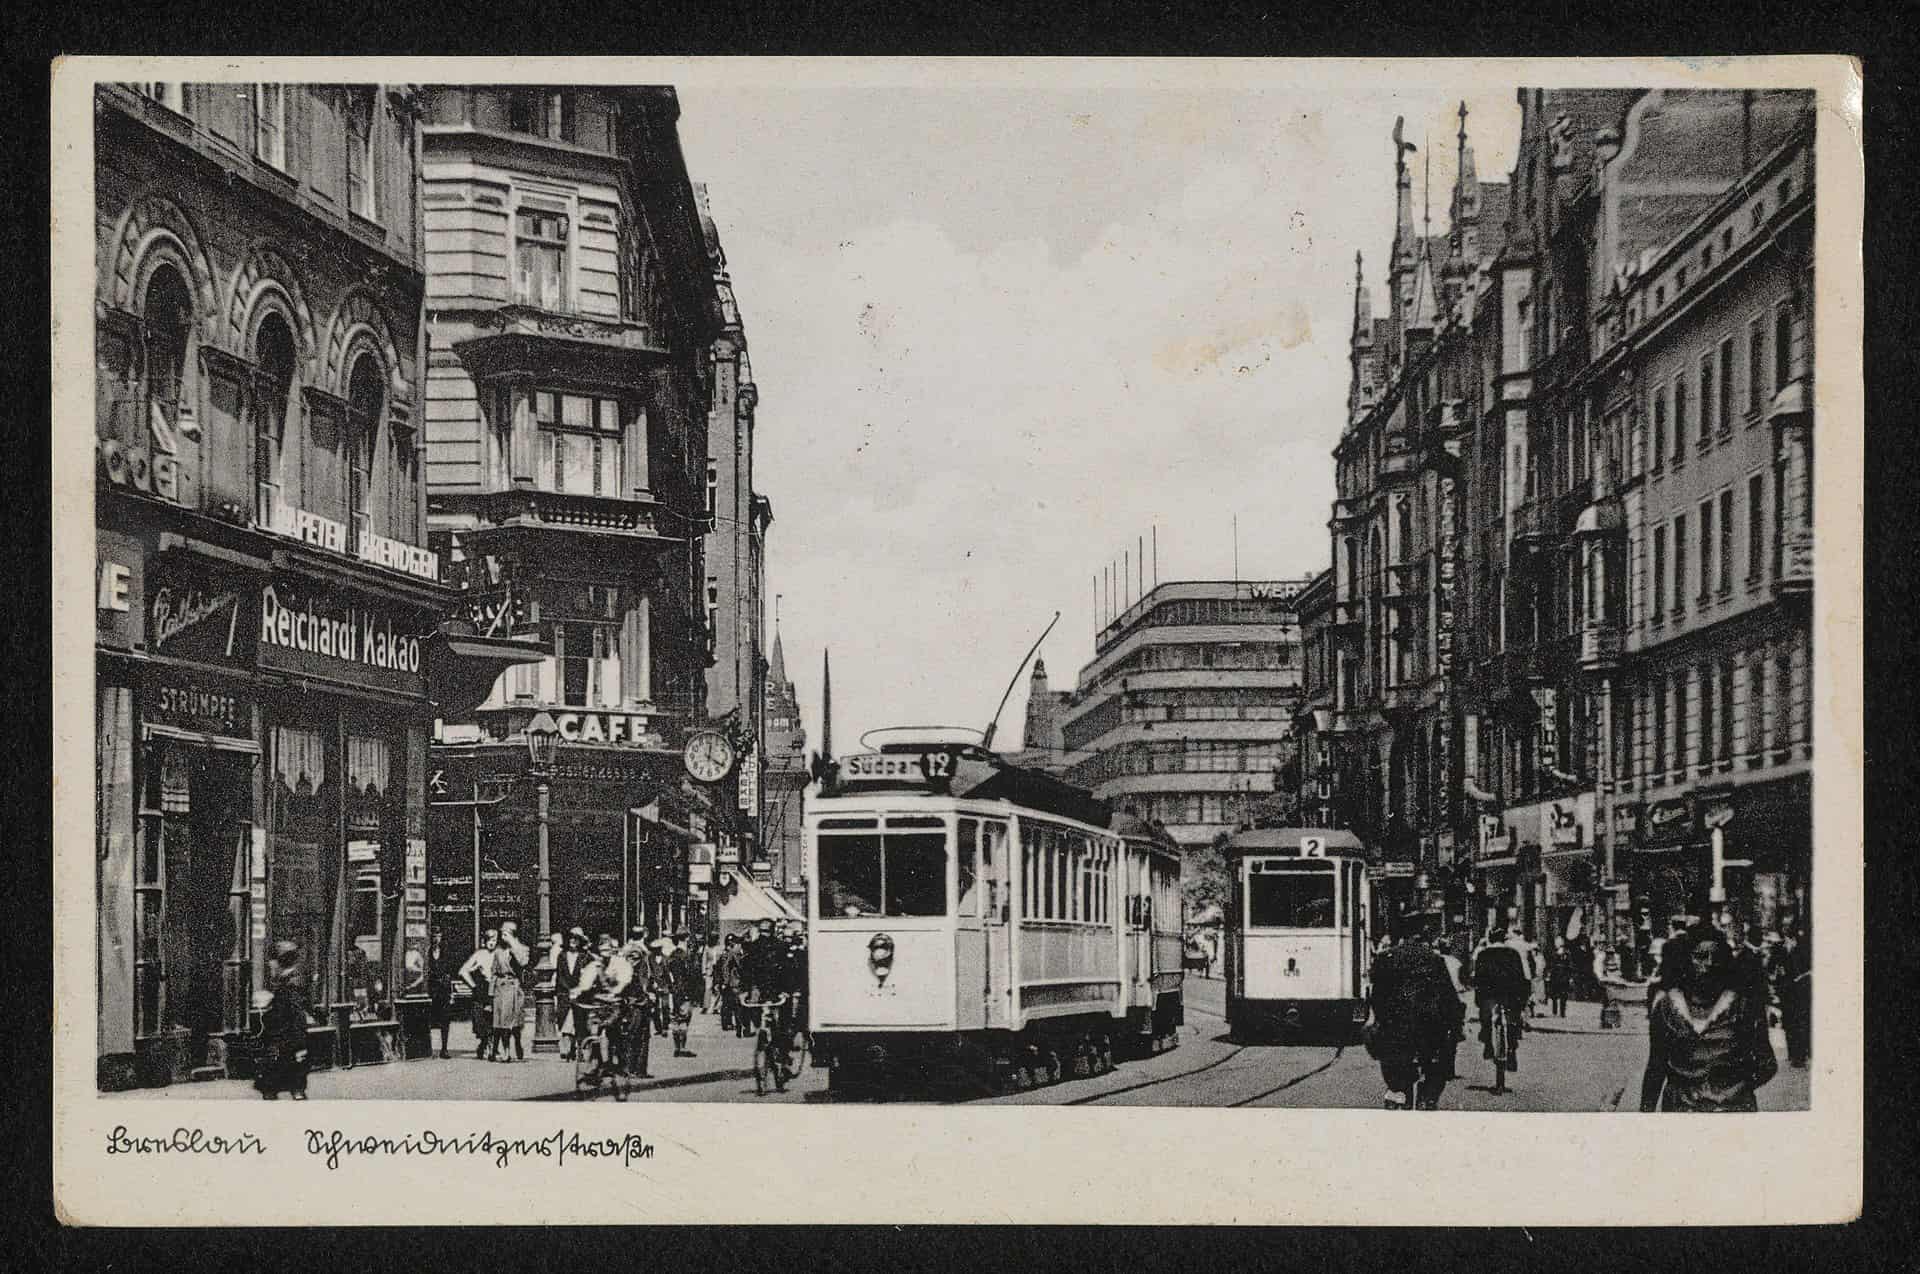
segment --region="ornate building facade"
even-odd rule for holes
[[[96,91],[98,572],[97,674],[99,1082],[107,1088],[249,1072],[250,994],[265,984],[268,951],[292,943],[312,1023],[309,1050],[318,1065],[413,1056],[425,1047],[428,922],[413,887],[424,869],[429,737],[437,700],[456,705],[467,668],[439,628],[451,600],[427,536],[420,391],[424,368],[416,91],[408,85],[106,84]]]
[[[715,845],[737,834],[733,781],[695,785],[680,761],[683,741],[708,715],[707,675],[713,656],[704,604],[708,442],[716,343],[727,327],[696,197],[677,140],[678,102],[671,88],[435,86],[424,91],[422,190],[427,270],[426,428],[429,526],[476,632],[536,635],[550,654],[503,673],[471,715],[442,719],[434,753],[433,915],[462,942],[511,917],[529,934],[537,928],[536,789],[525,732],[544,713],[562,738],[550,775],[550,927],[617,933],[638,925],[669,932],[699,924]]]

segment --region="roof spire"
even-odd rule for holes
[[[1411,214],[1411,176],[1405,157],[1407,152],[1418,150],[1416,146],[1404,140],[1404,116],[1397,116],[1392,134],[1396,152],[1396,180],[1397,202],[1392,268],[1395,273],[1404,268],[1411,268],[1414,261],[1414,233]]]

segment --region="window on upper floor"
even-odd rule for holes
[[[571,92],[554,89],[529,88],[512,91],[508,103],[508,127],[512,131],[558,141],[573,142],[576,136],[576,96]]]
[[[130,85],[135,92],[176,112],[185,113],[184,95],[184,87],[181,83],[143,82]]]
[[[1746,410],[1750,417],[1757,419],[1764,406],[1763,391],[1766,371],[1765,344],[1765,325],[1761,318],[1753,318],[1748,325],[1748,389]]]
[[[1651,411],[1652,427],[1649,470],[1654,473],[1659,473],[1664,469],[1666,451],[1668,394],[1665,386],[1655,386]]]
[[[345,440],[348,463],[348,519],[355,547],[362,542],[364,536],[375,531],[376,520],[387,516],[381,496],[391,496],[391,491],[382,492],[376,484],[374,476],[385,400],[384,376],[378,360],[370,353],[364,353],[356,360],[350,375]]]
[[[1689,400],[1687,379],[1684,373],[1674,379],[1672,386],[1673,417],[1672,434],[1672,459],[1676,468],[1684,464],[1686,455],[1686,440]]]
[[[567,303],[569,220],[564,212],[522,208],[518,211],[515,221],[515,256],[514,299],[518,303],[550,311],[565,310]]]
[[[286,422],[293,390],[295,359],[294,340],[285,321],[276,313],[264,318],[255,336],[256,357],[260,374],[251,398],[256,455],[257,523],[271,528],[280,524],[280,510],[284,503],[297,503],[297,490],[290,490],[285,456]]]
[[[535,424],[539,435],[538,486],[549,491],[610,496],[620,496],[624,440],[620,405],[618,400],[537,389],[533,395]]]
[[[1718,403],[1718,430],[1723,438],[1732,427],[1734,392],[1735,364],[1733,339],[1729,336],[1720,343],[1718,353],[1719,398]]]
[[[1699,390],[1698,405],[1698,445],[1703,449],[1711,443],[1714,425],[1713,418],[1718,400],[1715,393],[1715,370],[1713,353],[1708,353],[1700,357],[1698,364]]]
[[[286,145],[287,119],[285,86],[280,84],[255,84],[253,94],[255,125],[255,139],[254,152],[256,157],[278,169],[285,170],[287,166]]]
[[[1788,384],[1792,377],[1792,312],[1790,302],[1781,302],[1775,307],[1774,322],[1774,375],[1772,389],[1776,393]]]
[[[345,96],[345,124],[346,178],[349,209],[355,214],[370,221],[378,220],[374,140],[376,109],[376,90],[370,86],[354,86],[347,89]]]

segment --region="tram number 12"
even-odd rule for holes
[[[934,780],[949,780],[953,777],[954,753],[943,751],[924,754],[923,763],[927,778]]]

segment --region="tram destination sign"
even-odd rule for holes
[[[950,750],[932,750],[924,752],[859,753],[840,758],[837,777],[842,785],[942,788],[950,784],[955,772],[955,753]]]

